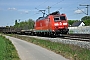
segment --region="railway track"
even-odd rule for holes
[[[90,42],[90,34],[66,34],[68,35],[64,34],[60,36],[55,37],[58,38],[70,40],[83,41]],[[41,36],[36,36],[39,37]],[[50,38],[49,36],[48,38]],[[44,36],[44,38],[45,38],[45,37]]]
[[[75,35],[73,34],[73,35],[68,34],[68,35],[59,36],[57,38],[50,38],[50,37],[41,37],[41,36],[30,36],[28,35],[28,36],[27,35],[20,35],[20,36],[33,37],[33,38],[42,39],[42,40],[48,40],[52,42],[59,42],[64,44],[71,44],[76,46],[79,46],[83,48],[85,48],[90,50],[90,38],[89,38],[89,35],[88,36],[87,35],[84,35],[82,36],[80,35],[80,36],[75,34]],[[85,36],[83,37],[83,36]],[[84,37],[86,37],[84,38]]]
[[[84,41],[90,42],[90,34],[67,34],[69,35],[64,35],[60,36],[60,38],[73,40]]]

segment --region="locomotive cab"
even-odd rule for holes
[[[62,15],[58,15],[54,16],[54,29],[57,35],[58,34],[67,34],[68,32],[68,23],[67,18],[65,14],[60,14]]]

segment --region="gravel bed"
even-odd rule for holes
[[[82,48],[86,48],[90,50],[90,42],[83,41],[73,40],[66,39],[58,38],[53,38],[45,37],[33,36],[29,36],[27,37],[32,37],[45,40],[49,40],[53,42],[58,42],[66,44],[71,44],[82,47]],[[22,35],[25,36],[27,35]]]

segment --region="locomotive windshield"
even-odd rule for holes
[[[66,17],[64,16],[60,16],[60,20],[66,20]]]
[[[55,21],[60,21],[60,17],[54,17],[54,21],[57,22]]]
[[[54,17],[54,21],[57,22],[57,21],[66,20],[66,17],[64,16],[57,16],[59,17]]]
[[[56,17],[54,17],[54,20],[55,22],[60,21],[60,16]]]

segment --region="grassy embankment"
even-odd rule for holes
[[[7,39],[3,36],[0,35],[0,60],[20,60],[20,58],[18,56],[17,51],[16,51],[14,46],[13,45],[9,40],[10,39]]]
[[[53,42],[39,39],[28,37],[22,36],[24,37],[16,35],[10,35],[13,36],[17,38],[19,38],[32,43],[36,44],[48,49],[57,53],[58,54],[60,54],[65,57],[71,60],[90,60],[90,50],[78,47],[78,46],[71,45],[69,44],[65,44]]]

